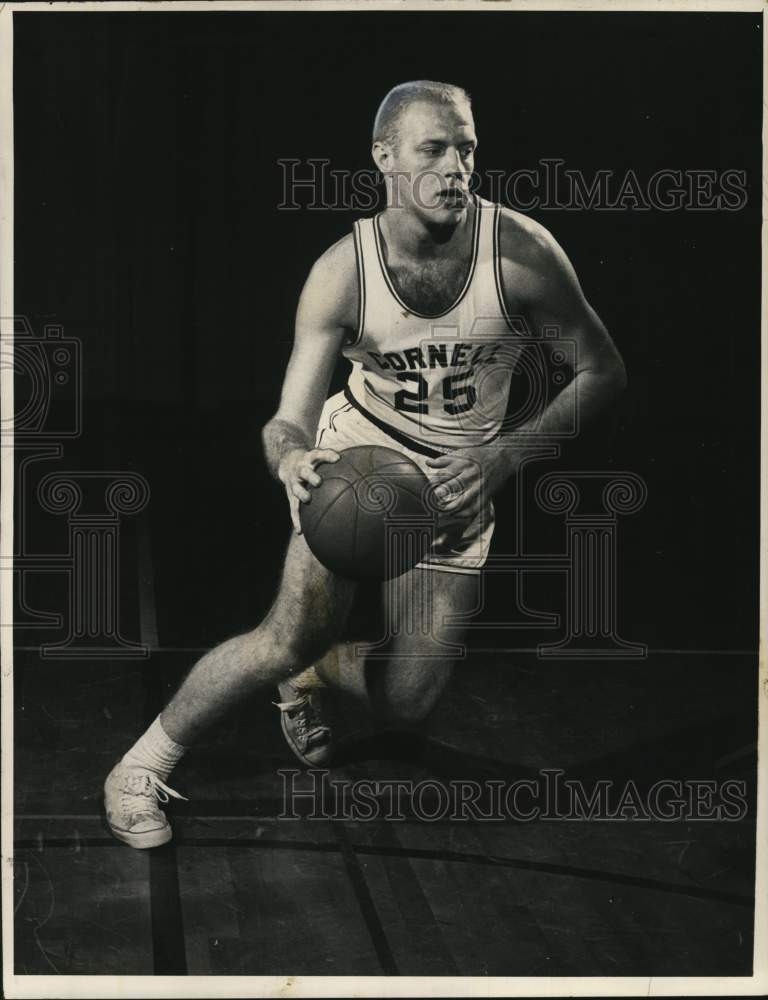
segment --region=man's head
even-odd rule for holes
[[[477,144],[469,95],[461,87],[432,81],[413,81],[398,85],[387,94],[379,108],[374,122],[372,154],[377,166],[388,180],[390,202],[412,210],[427,222],[442,224],[458,221],[466,208],[469,179],[474,167],[474,151]]]

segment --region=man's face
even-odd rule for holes
[[[396,204],[414,212],[427,223],[440,225],[457,224],[467,209],[470,176],[474,168],[474,153],[477,143],[471,109],[464,103],[439,105],[418,102],[406,109],[399,119],[399,141],[388,158],[387,166],[395,176]]]

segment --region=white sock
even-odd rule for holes
[[[317,673],[313,665],[284,682],[288,691],[292,688],[299,693],[308,693],[314,690],[325,688],[326,685]],[[281,683],[278,687],[283,688]]]
[[[161,780],[166,781],[174,767],[186,752],[186,748],[173,741],[165,732],[158,716],[148,729],[123,757],[123,762],[130,766],[140,766],[156,774]]]

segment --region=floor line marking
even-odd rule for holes
[[[338,849],[342,856],[346,870],[380,965],[382,972],[386,975],[400,975],[384,929],[354,847],[350,842],[343,824],[333,824],[332,828],[338,842]]]
[[[179,837],[177,846],[181,848],[208,848],[217,847],[298,851],[313,853],[344,853],[345,846],[356,855],[406,857],[411,860],[441,861],[447,863],[461,863],[495,867],[507,867],[544,874],[634,886],[634,887],[751,907],[755,904],[754,897],[682,884],[667,882],[623,873],[602,871],[493,855],[476,854],[435,849],[376,847],[369,845],[322,843],[314,841],[283,841],[266,838],[237,838],[215,837],[189,838]],[[117,840],[106,837],[80,837],[47,839],[20,839],[14,843],[15,848],[39,851],[43,848],[101,847],[126,849]],[[357,870],[362,878],[358,862]]]

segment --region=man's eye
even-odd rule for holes
[[[474,147],[465,147],[463,151],[462,150],[462,155],[466,158],[474,154]]]

